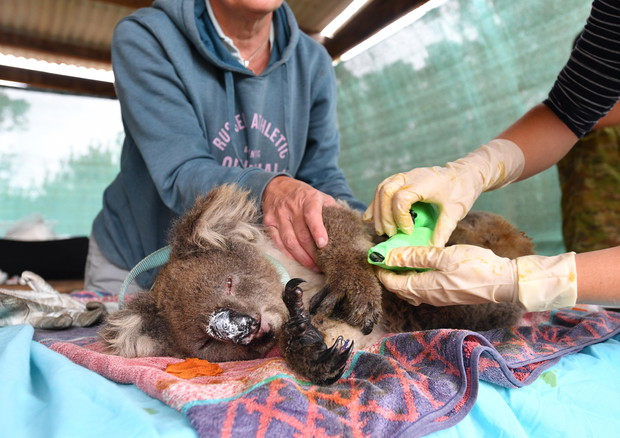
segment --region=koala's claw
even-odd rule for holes
[[[283,293],[283,300],[288,310],[291,317],[297,316],[301,316],[304,311],[304,307],[302,297],[304,292],[298,286],[305,281],[299,278],[293,278],[286,283],[285,289]]]
[[[361,328],[362,334],[366,335],[370,334],[373,330],[375,325],[375,321],[365,321],[365,325]]]
[[[287,361],[292,368],[316,384],[330,384],[336,381],[343,373],[348,359],[353,349],[353,343],[340,336],[329,349],[323,339],[322,335],[312,323],[309,315],[305,310],[302,298],[303,293],[298,286],[303,280],[293,279],[286,284],[283,295],[283,299],[290,313],[290,319],[284,324],[281,339],[281,350]]]
[[[340,319],[355,327],[358,327],[364,335],[371,333],[374,327],[381,317],[381,295],[380,290],[373,294],[371,287],[367,288],[368,293],[365,295],[361,293],[348,295],[345,288],[336,288],[327,286],[313,297],[310,302],[310,313],[314,315],[326,315]]]
[[[317,357],[320,362],[333,362],[334,364],[333,369],[341,369],[340,375],[335,380],[341,375],[347,360],[354,346],[354,342],[339,336],[330,348],[325,350]]]

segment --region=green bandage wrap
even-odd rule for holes
[[[402,267],[395,267],[386,265],[384,260],[387,260],[389,252],[395,248],[413,246],[427,246],[433,233],[438,216],[437,208],[434,204],[428,203],[418,202],[413,204],[410,210],[414,224],[414,231],[410,234],[406,234],[399,231],[393,236],[387,240],[369,249],[368,254],[368,263],[387,269],[394,270],[414,270],[422,272],[429,269]]]

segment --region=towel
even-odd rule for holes
[[[179,363],[182,359],[166,357],[124,358],[105,353],[94,328],[80,328],[59,332],[38,330],[35,339],[72,360],[116,382],[135,384],[145,392],[185,414],[200,437],[303,436],[313,437],[346,436],[354,437],[399,436],[420,437],[456,424],[470,411],[476,399],[479,380],[483,380],[508,388],[517,388],[532,384],[540,374],[566,355],[577,352],[589,345],[606,340],[620,332],[620,314],[606,311],[588,312],[576,310],[561,310],[527,315],[517,327],[480,332],[442,329],[389,335],[376,344],[353,355],[342,378],[330,386],[313,385],[294,373],[279,355],[258,360],[219,363],[223,371],[217,375],[182,379],[164,371],[170,364]]]

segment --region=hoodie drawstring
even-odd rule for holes
[[[288,75],[288,63],[284,62],[282,65],[282,74],[283,90],[282,94],[283,102],[284,113],[285,123],[284,127],[285,131],[284,135],[285,135],[289,143],[288,147],[289,151],[289,155],[288,164],[292,162],[290,154],[293,149],[291,142],[293,137],[288,135],[292,132],[292,120],[293,116],[292,111],[289,110],[290,104],[289,98],[290,92],[290,87]],[[289,166],[282,171],[290,172]]]
[[[233,72],[227,70],[224,72],[226,96],[227,114],[227,118],[229,122],[229,131],[228,133],[231,137],[236,134],[234,132],[235,122],[236,124],[235,113],[236,101]],[[232,143],[230,148],[238,162],[238,167],[244,168],[244,160],[239,155],[236,147]],[[243,139],[239,130],[237,136],[240,142],[243,143]],[[244,144],[240,144],[241,148],[243,148]]]

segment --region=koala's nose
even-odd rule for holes
[[[237,344],[246,345],[254,338],[252,335],[258,331],[260,327],[260,321],[250,316],[231,309],[223,309],[212,313],[209,319],[208,331],[210,335],[219,340],[232,342]]]

